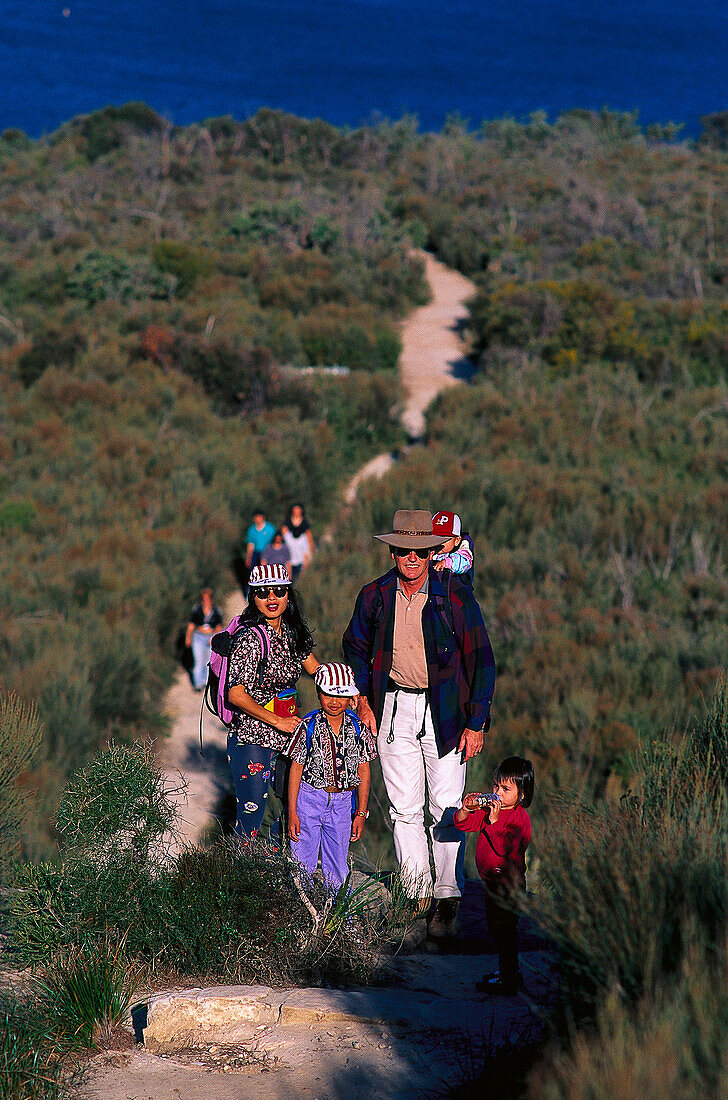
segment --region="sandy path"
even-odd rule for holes
[[[467,884],[459,919],[459,954],[421,955],[391,960],[398,998],[422,998],[438,1017],[438,1027],[421,1030],[400,1024],[398,1008],[390,1022],[387,1013],[373,1021],[318,1012],[292,1026],[255,1027],[245,1045],[276,1061],[237,1071],[232,1048],[211,1044],[203,1025],[194,1046],[161,1057],[142,1047],[115,1055],[103,1054],[94,1059],[79,1100],[249,1100],[259,1097],[335,1100],[342,1096],[395,1096],[408,1100],[444,1094],[500,1043],[539,1030],[540,1009],[528,995],[511,1000],[500,998],[476,1006],[473,1026],[456,1033],[447,1030],[451,1004],[469,1005],[474,971],[489,969],[496,961],[483,937],[483,916],[479,885]],[[468,375],[456,324],[465,314],[464,301],[475,288],[461,276],[426,255],[427,274],[433,293],[433,302],[414,313],[403,325],[402,375],[407,399],[402,421],[414,442],[424,433],[423,412],[440,391]],[[171,736],[159,745],[160,758],[173,784],[182,773],[188,785],[187,799],[180,802],[182,840],[193,843],[213,821],[229,784],[224,727],[205,712],[205,759],[199,756],[198,729],[201,695],[194,693],[182,671],[167,698],[167,709],[173,720]],[[538,1005],[548,999],[548,962],[538,939],[522,942],[521,958],[530,991]],[[394,462],[392,455],[377,455],[352,478],[343,494],[343,507],[353,507],[361,482],[383,476]],[[234,591],[225,603],[226,622],[241,609],[242,594]],[[293,996],[315,998],[322,990],[299,990]],[[375,998],[386,991],[372,991]]]
[[[172,720],[170,735],[157,743],[159,757],[179,813],[179,834],[172,850],[182,845],[196,843],[204,831],[213,828],[230,784],[226,748],[227,730],[206,707],[203,712],[203,731],[204,757],[200,755],[199,725],[203,694],[194,692],[185,671],[179,670],[174,683],[167,696],[165,710]],[[235,589],[227,598],[222,609],[225,625],[246,605],[241,591]]]
[[[464,303],[475,291],[474,284],[427,253],[419,252],[426,265],[426,276],[431,287],[432,301],[409,316],[402,326],[403,350],[400,363],[405,399],[402,423],[412,440],[419,440],[425,431],[424,411],[441,390],[457,384],[471,372],[458,331],[458,323],[468,314]],[[159,743],[160,760],[172,786],[179,785],[180,773],[187,784],[187,791],[176,796],[180,812],[180,841],[194,844],[205,829],[213,826],[228,787],[225,728],[206,710],[204,716],[205,759],[199,753],[199,722],[201,695],[193,692],[187,677],[181,670],[166,699],[166,711],[173,721],[169,737]],[[376,456],[356,473],[343,492],[344,505],[354,505],[360,484],[365,480],[383,477],[395,460],[389,453]],[[243,606],[241,593],[235,590],[226,600],[223,621],[228,622]]]
[[[468,314],[465,303],[475,293],[476,287],[470,280],[437,260],[429,253],[417,252],[425,262],[427,279],[433,292],[431,302],[415,311],[404,323],[402,332],[403,344],[400,367],[406,400],[402,423],[413,441],[421,438],[425,429],[424,411],[442,390],[457,384],[472,373],[472,365],[464,355],[464,348],[458,332],[458,325]]]

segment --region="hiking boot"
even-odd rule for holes
[[[487,975],[480,981],[476,983],[475,988],[478,992],[485,993],[489,995],[514,996],[524,987],[523,976],[519,973],[511,979],[502,980],[499,973],[491,975]]]
[[[428,936],[437,939],[454,936],[457,917],[460,902],[460,898],[445,898],[437,901],[434,912],[428,927]]]

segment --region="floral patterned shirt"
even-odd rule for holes
[[[264,667],[262,680],[259,684],[258,670],[262,657],[261,641],[256,631],[249,628],[243,628],[233,637],[228,668],[228,688],[241,685],[259,705],[264,706],[283,690],[293,688],[301,675],[303,660],[293,649],[293,635],[284,623],[281,636],[261,623],[269,638],[270,652]],[[230,729],[240,744],[254,744],[280,751],[290,736],[280,732],[273,727],[236,709]]]
[[[315,712],[315,721],[309,749],[307,742],[306,729],[308,716],[303,719],[284,750],[285,754],[303,765],[302,779],[314,788],[321,789],[332,787],[344,790],[358,786],[360,781],[358,772],[359,764],[374,759],[377,755],[375,742],[368,728],[362,725],[358,738],[352,714],[348,711],[344,713],[339,734],[335,735],[323,709]]]

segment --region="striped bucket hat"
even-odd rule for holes
[[[358,689],[355,684],[353,671],[349,665],[339,662],[329,662],[319,666],[314,675],[314,679],[317,686],[323,693],[334,696],[345,697],[352,697],[359,694]]]
[[[287,567],[281,564],[261,565],[256,566],[251,570],[248,581],[249,587],[266,587],[282,585],[290,585],[292,582]]]

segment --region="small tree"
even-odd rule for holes
[[[112,745],[72,778],[65,790],[57,813],[57,827],[66,848],[95,855],[114,852],[130,854],[141,867],[147,863],[151,846],[160,844],[165,836],[174,830],[177,819],[177,810],[173,798],[175,791],[168,783],[150,743],[137,742],[129,746]]]

